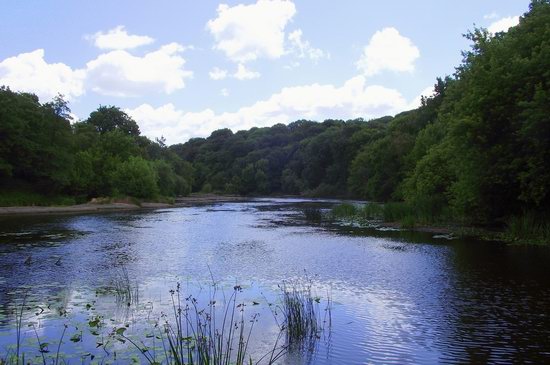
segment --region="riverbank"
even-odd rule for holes
[[[332,218],[353,222],[360,225],[370,226],[374,223],[381,228],[385,228],[430,233],[440,237],[449,239],[458,238],[470,238],[479,240],[504,242],[513,244],[546,245],[550,244],[550,224],[547,219],[528,214],[516,217],[511,217],[500,226],[469,225],[453,221],[449,215],[436,214],[425,207],[410,205],[402,202],[381,204],[377,203],[358,204],[343,203],[335,206],[330,213]]]
[[[246,199],[240,196],[207,194],[192,194],[185,197],[179,197],[175,199],[174,203],[152,202],[134,202],[128,199],[124,199],[119,201],[108,199],[94,199],[87,203],[74,205],[58,206],[18,206],[0,207],[0,216],[4,215],[30,215],[53,214],[69,214],[132,210],[149,209],[156,209],[167,208],[200,204],[208,204],[235,201],[241,201]]]

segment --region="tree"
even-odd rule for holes
[[[127,135],[134,136],[140,136],[140,131],[138,125],[134,120],[118,107],[112,106],[100,106],[96,111],[92,112],[86,122],[95,126],[98,132],[102,134],[117,130]]]
[[[127,161],[120,163],[115,170],[113,176],[114,186],[117,191],[122,194],[139,198],[152,198],[158,194],[157,177],[155,172],[151,165],[147,161],[140,157],[130,157]]]

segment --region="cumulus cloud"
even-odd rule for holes
[[[83,80],[85,75],[84,70],[75,70],[63,63],[47,63],[44,58],[45,53],[43,49],[38,49],[28,53],[23,53],[13,57],[7,58],[0,62],[0,85],[6,85],[15,90],[20,91],[31,92],[37,94],[41,100],[48,100],[60,93],[70,100],[83,94],[84,90]]]
[[[489,20],[498,18],[498,13],[494,11],[490,13],[483,16],[484,19]]]
[[[220,94],[225,97],[229,96],[229,90],[225,88],[224,88],[220,90]]]
[[[433,96],[435,92],[434,90],[434,86],[429,86],[422,90],[411,102],[407,108],[409,110],[411,109],[415,109],[421,106],[421,103],[422,97],[431,97]]]
[[[101,49],[110,50],[120,50],[131,49],[150,44],[154,42],[154,39],[148,36],[134,35],[128,34],[124,26],[120,25],[106,32],[98,32],[87,38],[93,40],[95,46]]]
[[[170,43],[153,52],[147,53],[142,57],[135,56],[123,50],[117,50],[102,54],[95,59],[87,63],[86,80],[87,86],[96,92],[104,95],[124,97],[137,96],[149,91],[159,91],[169,94],[184,87],[186,79],[192,77],[192,72],[184,69],[185,60],[181,55],[185,48],[177,43]]]
[[[239,63],[235,72],[230,75],[227,70],[218,68],[219,67],[214,67],[209,73],[209,78],[216,81],[223,80],[229,77],[239,80],[248,80],[261,77],[261,75],[259,72],[250,70],[243,64]]]
[[[209,73],[209,75],[210,79],[215,80],[222,80],[226,78],[228,73],[227,70],[221,69],[217,67],[214,67]]]
[[[488,30],[491,33],[495,34],[499,32],[504,32],[508,31],[509,28],[515,26],[519,24],[519,16],[512,16],[508,17],[505,17],[494,22],[489,25]]]
[[[143,133],[150,137],[166,136],[169,143],[185,142],[189,138],[199,136],[207,136],[213,131],[220,128],[230,128],[234,130],[246,129],[256,126],[268,126],[278,123],[287,123],[304,118],[318,120],[323,120],[327,118],[370,118],[383,115],[394,114],[407,108],[409,104],[398,91],[377,85],[367,85],[365,76],[357,76],[347,81],[341,86],[315,84],[302,86],[287,87],[267,99],[239,109],[235,112],[216,113],[209,108],[199,112],[183,112],[170,103],[156,108],[148,104],[144,104],[134,109],[129,109],[125,111],[138,122]]]
[[[411,72],[415,70],[414,62],[420,55],[419,49],[414,45],[410,39],[401,35],[398,30],[392,27],[388,27],[376,32],[372,37],[368,45],[364,47],[363,53],[356,65],[361,72],[367,76],[373,76],[383,71],[406,72]]]
[[[309,41],[302,39],[303,33],[301,29],[298,29],[288,34],[288,38],[291,44],[291,48],[296,55],[300,58],[309,58],[315,62],[322,58],[328,58],[331,56],[327,53],[326,53],[320,49],[312,47]]]
[[[247,80],[256,78],[260,77],[260,73],[258,72],[247,69],[244,64],[239,64],[237,70],[233,75],[233,77],[239,80]]]
[[[291,1],[279,0],[258,0],[255,4],[247,5],[240,4],[232,7],[226,4],[220,4],[217,9],[217,17],[208,21],[207,28],[216,41],[214,48],[225,53],[228,58],[235,62],[242,63],[254,60],[263,57],[273,59],[280,58],[285,52],[285,28],[296,12],[295,6]]]

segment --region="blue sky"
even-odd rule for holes
[[[191,137],[204,136],[218,128],[244,129],[303,119],[322,120],[328,118],[371,118],[396,113],[416,106],[420,95],[428,93],[436,77],[452,74],[461,60],[461,50],[468,49],[468,41],[461,36],[475,25],[486,27],[493,31],[506,31],[528,8],[529,0],[401,1],[388,2],[359,0],[335,1],[307,1],[259,0],[255,2],[219,1],[78,1],[4,0],[0,17],[0,83],[17,90],[35,92],[44,103],[58,93],[65,94],[76,117],[83,119],[100,105],[116,105],[128,112],[138,123],[143,133],[152,138],[164,136],[170,144],[184,142]]]

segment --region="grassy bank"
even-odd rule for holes
[[[367,224],[373,221],[379,221],[405,229],[415,229],[427,231],[445,229],[457,236],[473,236],[483,239],[504,241],[509,243],[526,244],[550,244],[550,218],[529,213],[512,217],[506,220],[503,228],[497,231],[484,228],[480,226],[467,225],[454,221],[447,210],[436,204],[422,204],[414,205],[403,202],[393,202],[385,204],[369,203],[361,205],[356,205],[348,203],[339,204],[332,209],[330,213],[332,218],[348,220],[363,224]]]
[[[0,206],[4,207],[19,206],[64,206],[73,205],[85,202],[77,197],[62,195],[47,195],[27,190],[3,190],[0,194]]]

